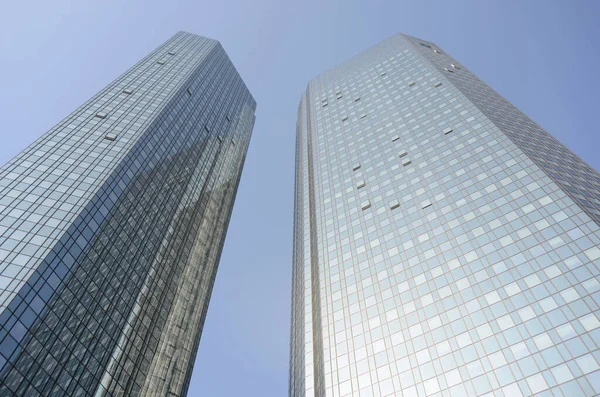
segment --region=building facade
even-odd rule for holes
[[[219,42],[180,31],[102,90],[0,169],[0,388],[0,396],[181,396],[186,394],[205,316],[254,121],[256,103]]]
[[[289,395],[293,397],[398,396],[590,396],[600,394],[600,175],[434,43],[397,34],[310,81],[298,108],[296,161],[291,342]]]

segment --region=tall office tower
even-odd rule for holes
[[[227,228],[253,125],[256,104],[219,42],[181,31],[149,54],[0,169],[0,396],[182,396],[186,393]]]
[[[600,248],[600,175],[434,43],[398,34],[310,81],[298,110],[290,377],[290,396],[502,396],[541,395],[589,396],[600,393]]]

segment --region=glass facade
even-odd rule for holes
[[[219,42],[180,31],[132,67],[0,169],[0,396],[177,396],[186,394],[224,239],[255,118],[256,104]]]
[[[310,81],[299,105],[297,128],[291,342],[289,395],[293,397],[398,396],[591,396],[600,394],[600,175],[435,44],[399,33]]]

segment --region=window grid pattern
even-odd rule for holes
[[[567,194],[593,219],[600,224],[600,174],[567,148],[551,135],[467,69],[458,66],[457,62],[448,53],[437,54],[422,47],[417,47],[419,40],[405,35],[431,64],[438,68],[454,72],[445,76],[460,91],[491,121],[501,130]]]
[[[311,146],[302,143],[297,160],[295,220],[302,219],[302,230],[296,222],[295,249],[316,250],[312,258],[294,256],[294,273],[305,278],[293,284],[292,355],[295,359],[290,396],[360,396],[597,395],[600,391],[600,281],[600,230],[592,215],[487,116],[466,92],[458,89],[450,79],[466,70],[461,66],[450,73],[423,56],[423,50],[443,58],[446,53],[427,41],[422,46],[399,33],[311,81],[299,107],[298,142],[311,141]],[[320,312],[321,352],[309,355],[302,349],[316,349],[314,314]],[[319,300],[308,285],[319,285]],[[317,378],[323,377],[324,389],[317,388]],[[311,359],[322,354],[322,366]],[[365,187],[355,188],[363,180]]]
[[[226,230],[254,122],[255,102],[218,41],[180,31],[126,72],[0,169],[0,252],[3,261],[0,270],[0,396],[25,395],[85,395],[138,396],[162,394],[182,395],[186,393]]]

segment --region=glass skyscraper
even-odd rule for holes
[[[180,396],[186,393],[229,220],[254,122],[256,103],[219,42],[180,31],[89,100],[0,169],[0,396]]]
[[[441,48],[432,43],[399,33],[310,81],[298,108],[296,163],[290,378],[289,388],[291,397],[400,396],[590,396],[600,394],[600,175]]]

